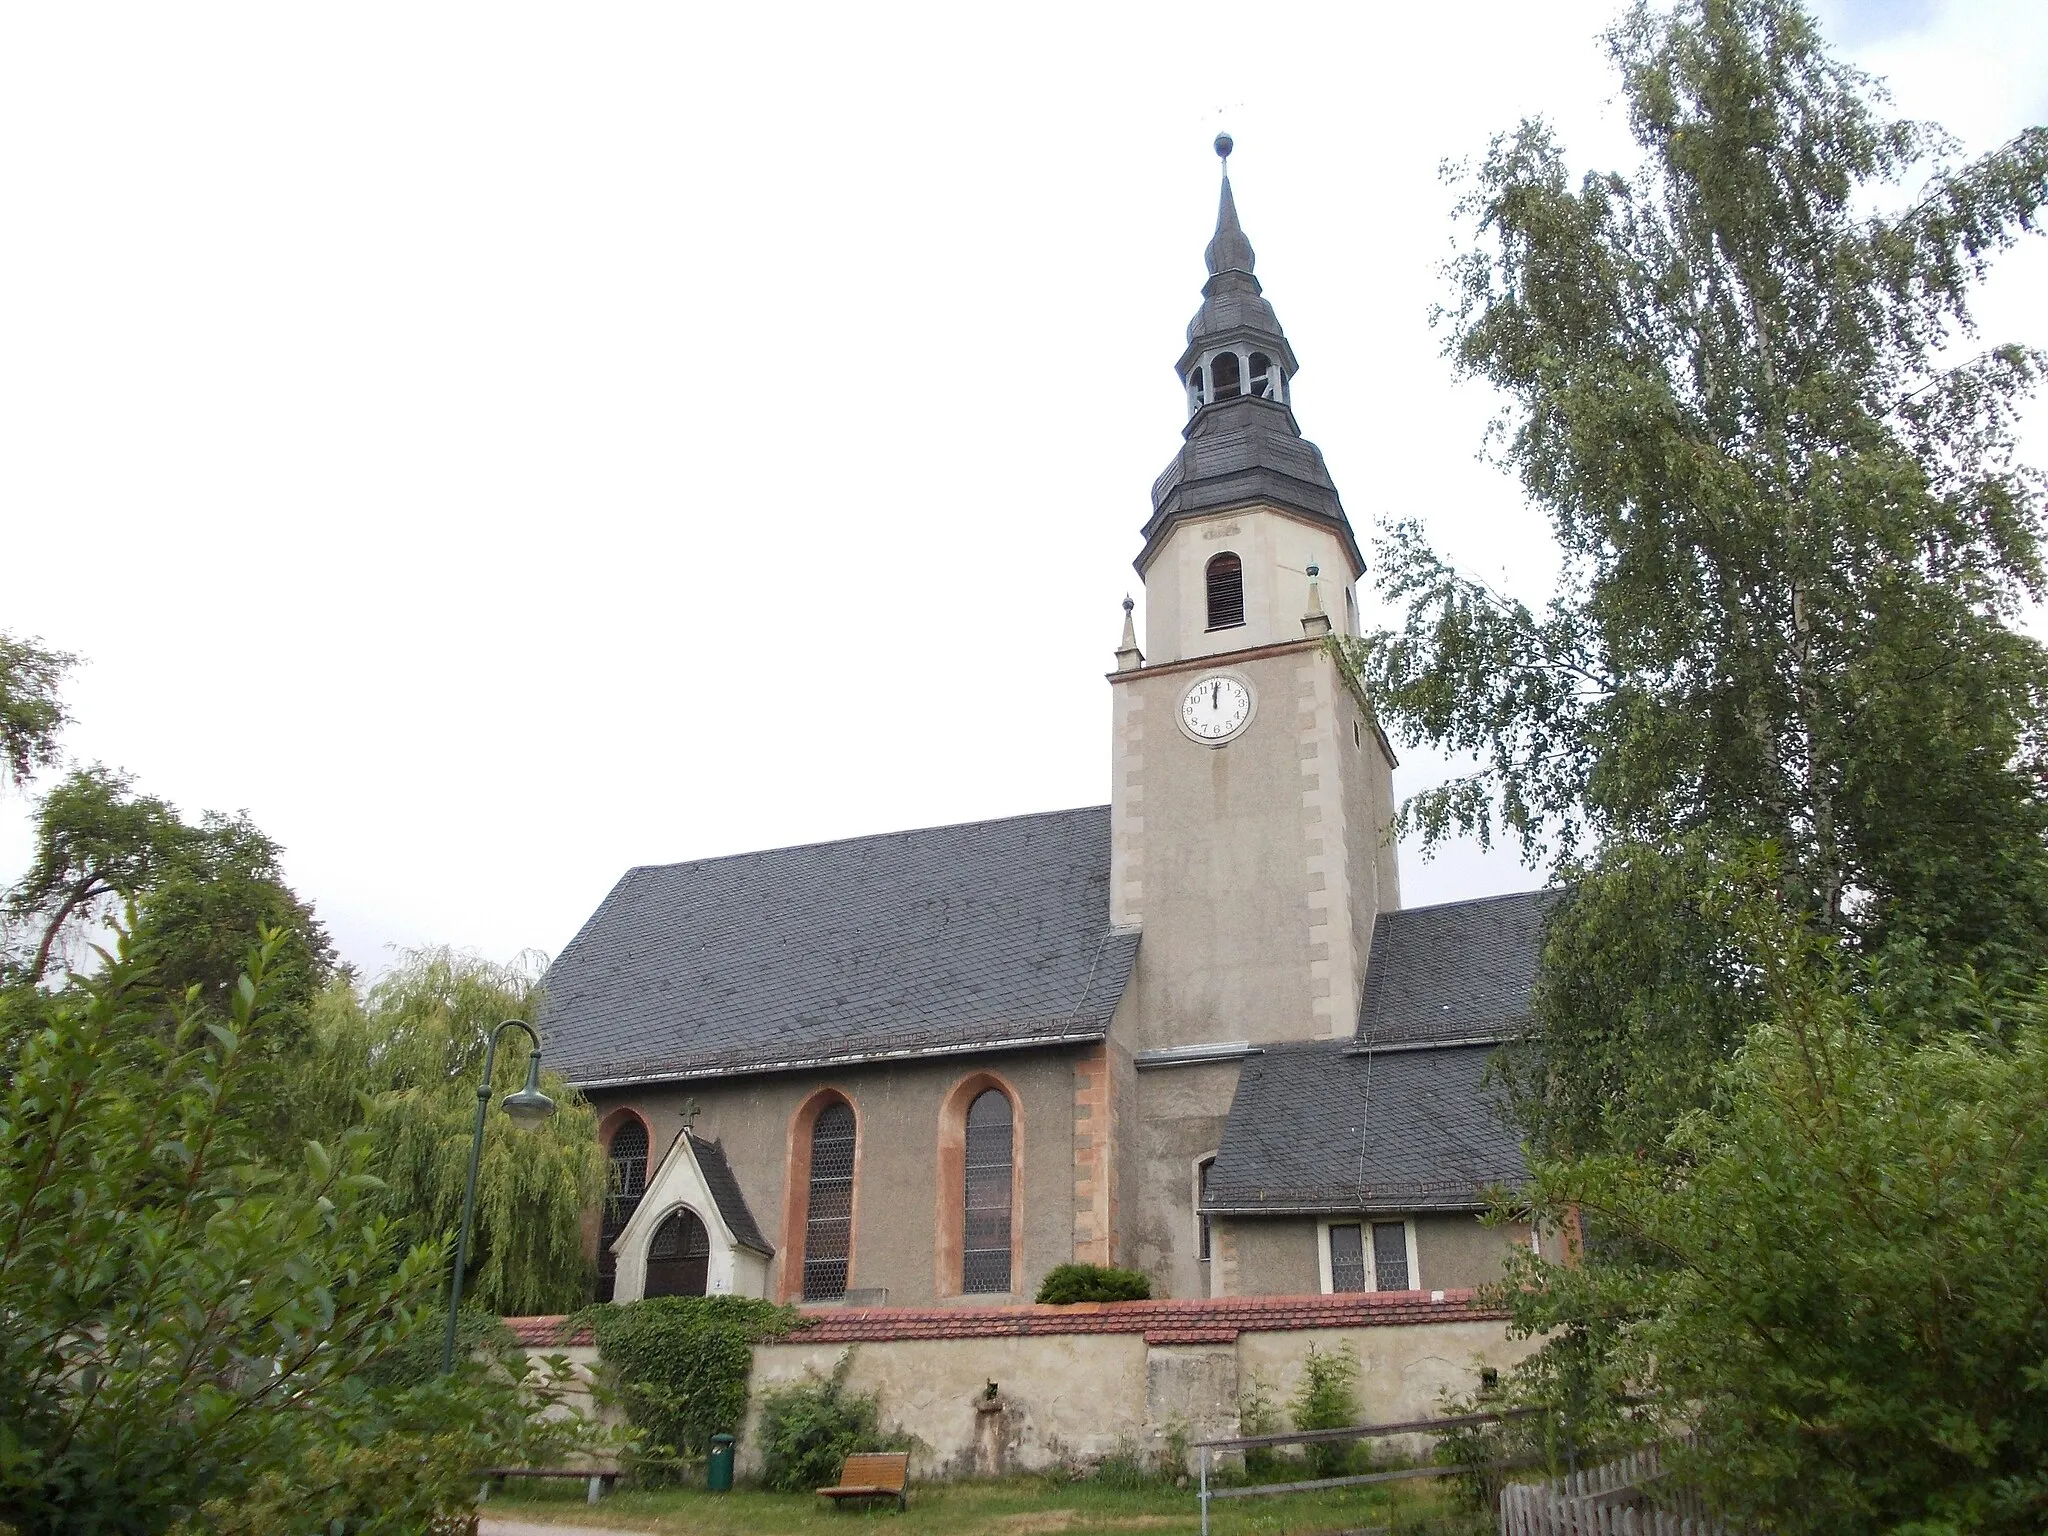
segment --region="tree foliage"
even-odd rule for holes
[[[46,1000],[39,1026],[10,1041],[0,1103],[0,1515],[18,1532],[148,1532],[238,1509],[266,1488],[292,1490],[273,1529],[305,1529],[314,1513],[350,1517],[349,1530],[416,1530],[420,1514],[445,1505],[446,1484],[533,1432],[507,1383],[478,1370],[419,1387],[378,1388],[369,1370],[408,1339],[442,1280],[442,1241],[405,1246],[376,1204],[365,1135],[305,1143],[291,1166],[258,1161],[251,1111],[261,1092],[260,1042],[281,1008],[270,969],[287,940],[270,933],[221,1011],[195,993],[166,1005],[146,948],[122,947],[93,980]],[[375,1500],[349,1475],[365,1455],[386,1455],[406,1438],[434,1444],[446,1463],[393,1465]]]
[[[1613,1054],[1630,1030],[1699,1018],[1702,1037],[1679,1051],[1690,1080],[1732,1037],[1725,1008],[1691,1009],[1701,967],[1674,951],[1652,954],[1639,923],[1696,948],[1699,919],[1649,861],[1699,864],[1759,840],[1776,846],[1788,901],[1865,949],[2023,973],[2048,934],[2048,810],[2042,730],[2048,656],[2013,620],[2040,591],[2040,478],[2014,458],[2014,413],[2042,370],[2040,354],[2008,344],[1957,356],[1973,337],[1969,298],[1994,255],[2034,227],[2048,191],[2048,129],[1965,163],[1937,128],[1886,119],[1876,84],[1833,58],[1795,0],[1683,0],[1667,14],[1638,5],[1609,35],[1641,161],[1632,171],[1572,177],[1548,127],[1525,121],[1465,175],[1461,213],[1472,229],[1443,318],[1457,368],[1501,392],[1500,454],[1550,520],[1564,559],[1558,595],[1539,613],[1462,575],[1405,522],[1381,538],[1381,592],[1407,611],[1404,624],[1349,646],[1366,688],[1397,735],[1479,758],[1475,772],[1416,797],[1403,813],[1428,844],[1458,832],[1509,836],[1586,881],[1539,1012],[1558,1049]],[[1595,1085],[1554,1072],[1530,1082],[1544,1133],[1596,1134],[1615,1078]],[[1629,1089],[1682,1104],[1682,1086],[1635,1083],[1658,1067],[1635,1060]]]
[[[72,770],[50,788],[37,805],[31,863],[0,904],[12,941],[2,963],[16,982],[40,983],[62,953],[66,936],[83,934],[127,903],[136,903],[154,960],[152,975],[170,996],[197,984],[208,997],[220,997],[233,987],[250,937],[261,927],[279,930],[284,940],[273,960],[273,983],[290,1002],[307,1003],[333,972],[333,947],[311,908],[290,889],[281,871],[279,847],[245,817],[208,813],[195,826],[166,801],[136,792],[132,778],[97,765]]]
[[[537,965],[499,965],[448,948],[415,951],[362,995],[346,977],[328,988],[312,1008],[306,1049],[282,1066],[276,1093],[288,1129],[304,1135],[361,1124],[373,1133],[372,1169],[383,1183],[383,1207],[421,1237],[453,1231],[458,1222],[474,1125],[476,1094],[492,1030],[505,1019],[536,1020],[540,1004]],[[562,1078],[544,1070],[543,1088],[557,1102],[557,1112],[537,1129],[521,1130],[496,1111],[487,1116],[466,1289],[477,1304],[509,1315],[573,1311],[589,1294],[582,1222],[603,1192],[605,1172],[591,1108]],[[509,1031],[499,1051],[492,1103],[525,1081],[524,1035]]]
[[[1553,1342],[1516,1372],[1511,1395],[1558,1410],[1541,1425],[1568,1428],[1581,1455],[1652,1433],[1697,1435],[1697,1449],[1680,1465],[1722,1508],[1788,1532],[2034,1532],[2048,1517],[2048,1105],[2048,971],[1999,994],[1963,977],[1942,1007],[1926,1012],[1917,978],[1897,997],[1883,961],[1861,958],[1787,914],[1768,881],[1757,881],[1723,916],[1742,944],[1743,985],[1758,998],[1760,1018],[1737,1053],[1713,1074],[1711,1109],[1687,1113],[1670,1138],[1680,1177],[1664,1162],[1611,1152],[1539,1165],[1533,1196],[1553,1222],[1579,1212],[1598,1244],[1597,1262],[1562,1268],[1523,1253],[1503,1295],[1519,1332],[1549,1334]]]
[[[39,770],[57,762],[57,737],[68,718],[58,689],[63,677],[76,662],[76,656],[43,648],[40,643],[0,632],[0,787],[23,784]]]

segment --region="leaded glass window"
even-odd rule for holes
[[[1368,1289],[1362,1227],[1355,1224],[1331,1225],[1328,1230],[1331,1266],[1331,1282],[1333,1292],[1359,1292]]]
[[[821,1110],[813,1123],[803,1266],[803,1300],[832,1300],[843,1296],[847,1288],[851,1243],[855,1121],[850,1104],[836,1099]]]
[[[608,1150],[607,1189],[601,1214],[598,1259],[597,1300],[612,1300],[616,1282],[616,1257],[611,1248],[635,1213],[645,1190],[649,1146],[646,1128],[637,1118],[627,1118],[613,1134]]]
[[[705,1225],[693,1210],[681,1209],[670,1214],[657,1229],[649,1246],[644,1296],[705,1296],[708,1282],[709,1238]]]
[[[1374,1257],[1375,1289],[1383,1291],[1404,1291],[1410,1289],[1406,1223],[1397,1221],[1373,1223],[1372,1231]]]
[[[962,1290],[968,1293],[1002,1293],[1011,1289],[1013,1257],[1012,1246],[1013,1119],[1011,1102],[1003,1091],[991,1087],[973,1099],[966,1117],[964,1172],[964,1233]]]

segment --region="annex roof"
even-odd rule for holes
[[[738,1244],[772,1258],[775,1250],[762,1234],[719,1142],[707,1140],[686,1129],[683,1133],[719,1213]]]
[[[1272,1045],[1245,1063],[1209,1182],[1205,1211],[1260,1214],[1477,1209],[1485,1205],[1489,1186],[1519,1184],[1527,1175],[1517,1136],[1497,1113],[1484,1075],[1492,1047],[1470,1046],[1388,1052],[1363,1051],[1342,1040]]]
[[[1376,918],[1357,1035],[1359,1044],[1393,1048],[1470,1041],[1494,1042],[1520,1035],[1526,1027],[1547,924],[1561,892],[1542,890],[1382,913]]]
[[[911,831],[629,870],[547,972],[543,1026],[549,1059],[572,1082],[584,1088],[1101,1039],[1128,980],[1138,933],[1111,929],[1109,915],[1110,812],[1103,806]]]

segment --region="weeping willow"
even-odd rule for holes
[[[407,1223],[416,1239],[455,1232],[474,1127],[475,1099],[491,1031],[504,1019],[536,1020],[540,998],[537,956],[500,964],[445,947],[407,951],[401,964],[363,992],[345,978],[327,991],[315,1005],[311,1059],[290,1087],[294,1117],[312,1135],[364,1122],[376,1133],[373,1171],[384,1183],[391,1213]],[[543,1089],[557,1102],[557,1113],[536,1130],[518,1130],[502,1112],[487,1115],[465,1292],[479,1305],[514,1315],[572,1310],[588,1299],[590,1263],[584,1251],[583,1220],[603,1191],[604,1172],[591,1107],[559,1075],[543,1070]],[[501,1044],[493,1080],[492,1104],[524,1082],[528,1042],[515,1030]]]

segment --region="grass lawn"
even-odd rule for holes
[[[908,1512],[899,1515],[890,1501],[837,1511],[814,1497],[743,1490],[715,1495],[692,1489],[620,1492],[589,1508],[580,1482],[551,1486],[524,1482],[492,1495],[483,1512],[517,1520],[591,1524],[688,1536],[809,1536],[813,1533],[884,1536],[1072,1536],[1095,1532],[1179,1536],[1200,1531],[1196,1492],[1162,1487],[1130,1491],[1024,1477],[952,1484],[912,1485]],[[1489,1518],[1460,1511],[1450,1500],[1449,1490],[1433,1483],[1408,1482],[1354,1489],[1213,1502],[1210,1527],[1215,1536],[1273,1536],[1379,1530],[1425,1536],[1478,1536],[1493,1529]]]

